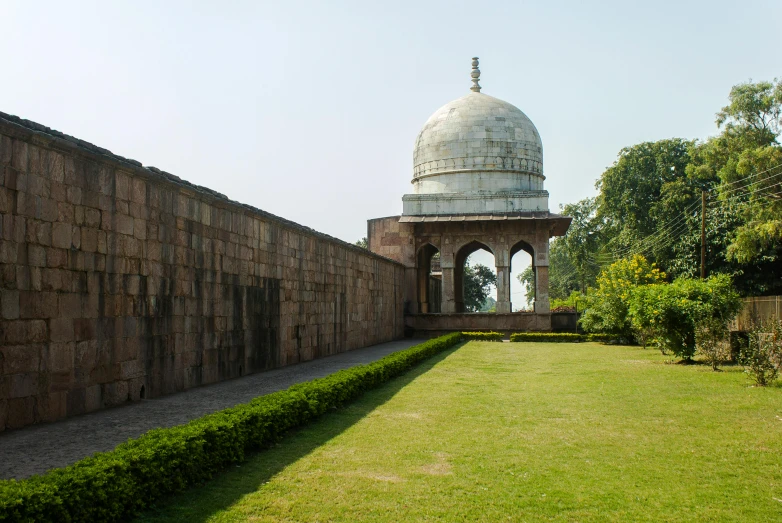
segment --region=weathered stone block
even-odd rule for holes
[[[13,150],[13,143],[10,137],[2,135],[0,135],[0,164],[5,165],[10,165],[12,160]],[[1,422],[0,426],[2,426]]]
[[[46,256],[44,247],[37,245],[27,245],[27,261],[30,266],[39,267],[46,267]],[[2,255],[0,250],[0,256]],[[1,258],[0,261],[4,261]],[[14,258],[14,262],[16,261]]]
[[[82,308],[82,295],[79,293],[61,293],[59,296],[58,309],[60,318],[75,318],[81,316]]]
[[[20,291],[19,299],[20,305],[20,317],[24,319],[43,318],[52,318],[57,316],[57,294],[53,292]]]
[[[51,340],[55,342],[72,342],[75,338],[73,320],[72,318],[58,318],[50,320],[49,328]]]
[[[3,363],[2,367],[3,373],[7,375],[36,372],[39,370],[40,362],[40,347],[32,344],[0,347],[0,359]]]
[[[32,397],[21,397],[7,400],[6,428],[11,429],[19,428],[31,424],[35,421],[34,414],[35,399]]]
[[[95,339],[97,326],[97,319],[88,318],[83,318],[79,319],[74,319],[74,325],[75,337],[76,341],[85,341]]]
[[[130,177],[126,174],[118,171],[115,175],[116,191],[115,195],[118,199],[123,200],[130,200]]]
[[[18,398],[22,398],[35,395],[38,390],[38,384],[39,374],[37,371],[11,375],[9,399]]]
[[[99,384],[98,384],[87,387],[85,393],[85,408],[86,412],[92,412],[99,409],[103,407],[102,400],[102,386]]]
[[[46,248],[45,253],[46,265],[51,268],[68,268],[68,251],[64,249],[52,248]]]
[[[7,263],[12,264],[17,263],[18,257],[18,244],[13,242],[7,241],[0,241],[0,263]]]
[[[72,244],[73,226],[69,223],[58,223],[60,222],[52,224],[52,246],[63,249],[70,249]]]
[[[120,214],[115,214],[115,226],[111,229],[122,234],[128,235],[132,236],[134,232],[134,227],[135,219],[128,215]]]
[[[2,290],[0,293],[1,310],[3,319],[7,320],[19,318],[20,312],[19,290]]]
[[[21,140],[13,140],[13,145],[11,161],[11,166],[18,171],[27,172],[28,168],[28,144]]]
[[[47,399],[48,406],[46,419],[41,420],[49,422],[58,420],[67,416],[67,392],[49,392]]]
[[[49,222],[56,222],[59,215],[58,204],[55,200],[45,197],[36,197],[36,210],[35,217],[38,219]]]
[[[67,414],[69,416],[77,415],[86,412],[86,388],[70,389],[67,394],[66,404]]]
[[[128,400],[128,385],[126,381],[117,381],[110,383],[106,383],[103,387],[103,400],[106,405],[117,405],[123,403]]]

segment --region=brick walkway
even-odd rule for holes
[[[333,356],[252,375],[171,395],[104,410],[52,423],[31,426],[22,429],[0,433],[0,479],[21,479],[58,467],[66,466],[94,453],[108,451],[125,441],[139,436],[153,428],[179,425],[206,414],[246,402],[258,396],[285,389],[294,384],[324,376],[343,369],[377,360],[393,352],[407,348],[423,340],[401,340],[355,350]]]

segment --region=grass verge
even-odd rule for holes
[[[281,434],[349,401],[403,373],[422,361],[461,342],[462,334],[456,333],[437,338],[387,356],[373,363],[339,371],[327,377],[295,385],[286,390],[262,396],[248,403],[205,416],[181,426],[153,430],[106,453],[100,453],[69,466],[21,481],[0,481],[0,521],[110,521],[125,518],[151,505],[156,499],[204,481],[229,465],[243,461],[247,451],[262,448],[276,441]]]
[[[716,374],[704,365],[671,365],[658,353],[640,348],[586,343],[572,344],[472,342],[427,362],[401,378],[376,389],[351,404],[295,432],[282,443],[207,483],[169,499],[155,511],[145,514],[142,521],[408,521],[780,521],[782,515],[782,388],[752,388],[738,366]]]

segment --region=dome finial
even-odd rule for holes
[[[481,92],[481,87],[479,83],[480,78],[479,61],[478,57],[472,57],[472,70],[471,75],[472,81],[474,85],[470,87],[473,92]]]

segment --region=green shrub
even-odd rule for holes
[[[277,440],[283,433],[355,398],[365,391],[378,386],[426,359],[455,345],[463,339],[461,333],[454,333],[396,352],[373,363],[339,371],[326,377],[295,385],[286,390],[262,396],[244,404],[207,415],[180,426],[153,430],[106,453],[100,453],[69,466],[21,481],[10,480],[0,481],[0,521],[110,521],[125,519],[147,508],[157,499],[208,479],[230,464],[242,461],[247,452],[265,447]]]
[[[468,340],[489,341],[503,341],[503,335],[502,333],[490,331],[491,332],[463,332],[461,333],[464,338]]]
[[[597,288],[590,288],[586,296],[584,307],[584,312],[580,320],[580,325],[588,332],[610,334],[632,341],[633,330],[628,315],[628,302],[632,289],[652,284],[662,283],[665,279],[666,275],[640,255],[635,255],[631,258],[619,260],[611,265],[603,269],[597,280]]]
[[[755,382],[759,386],[769,385],[776,380],[782,368],[782,320],[772,320],[764,322],[754,321],[740,350],[739,361],[744,367],[746,372]]]
[[[721,339],[727,338],[728,331],[727,326],[740,309],[742,305],[741,299],[733,288],[730,277],[726,275],[717,275],[704,280],[680,278],[669,284],[639,286],[631,290],[628,302],[628,315],[633,329],[639,338],[653,340],[664,354],[671,353],[685,360],[693,357],[700,341],[701,350],[712,360],[719,357],[717,343]]]
[[[594,333],[585,335],[585,340],[591,342],[608,343],[622,341],[615,336],[608,334],[601,334]]]
[[[585,341],[585,336],[580,334],[572,333],[523,332],[521,333],[515,333],[511,334],[510,339],[511,342],[571,342],[569,343]]]
[[[550,304],[551,309],[566,308],[581,311],[585,308],[586,302],[585,297],[581,292],[573,290],[567,299],[551,299]]]

